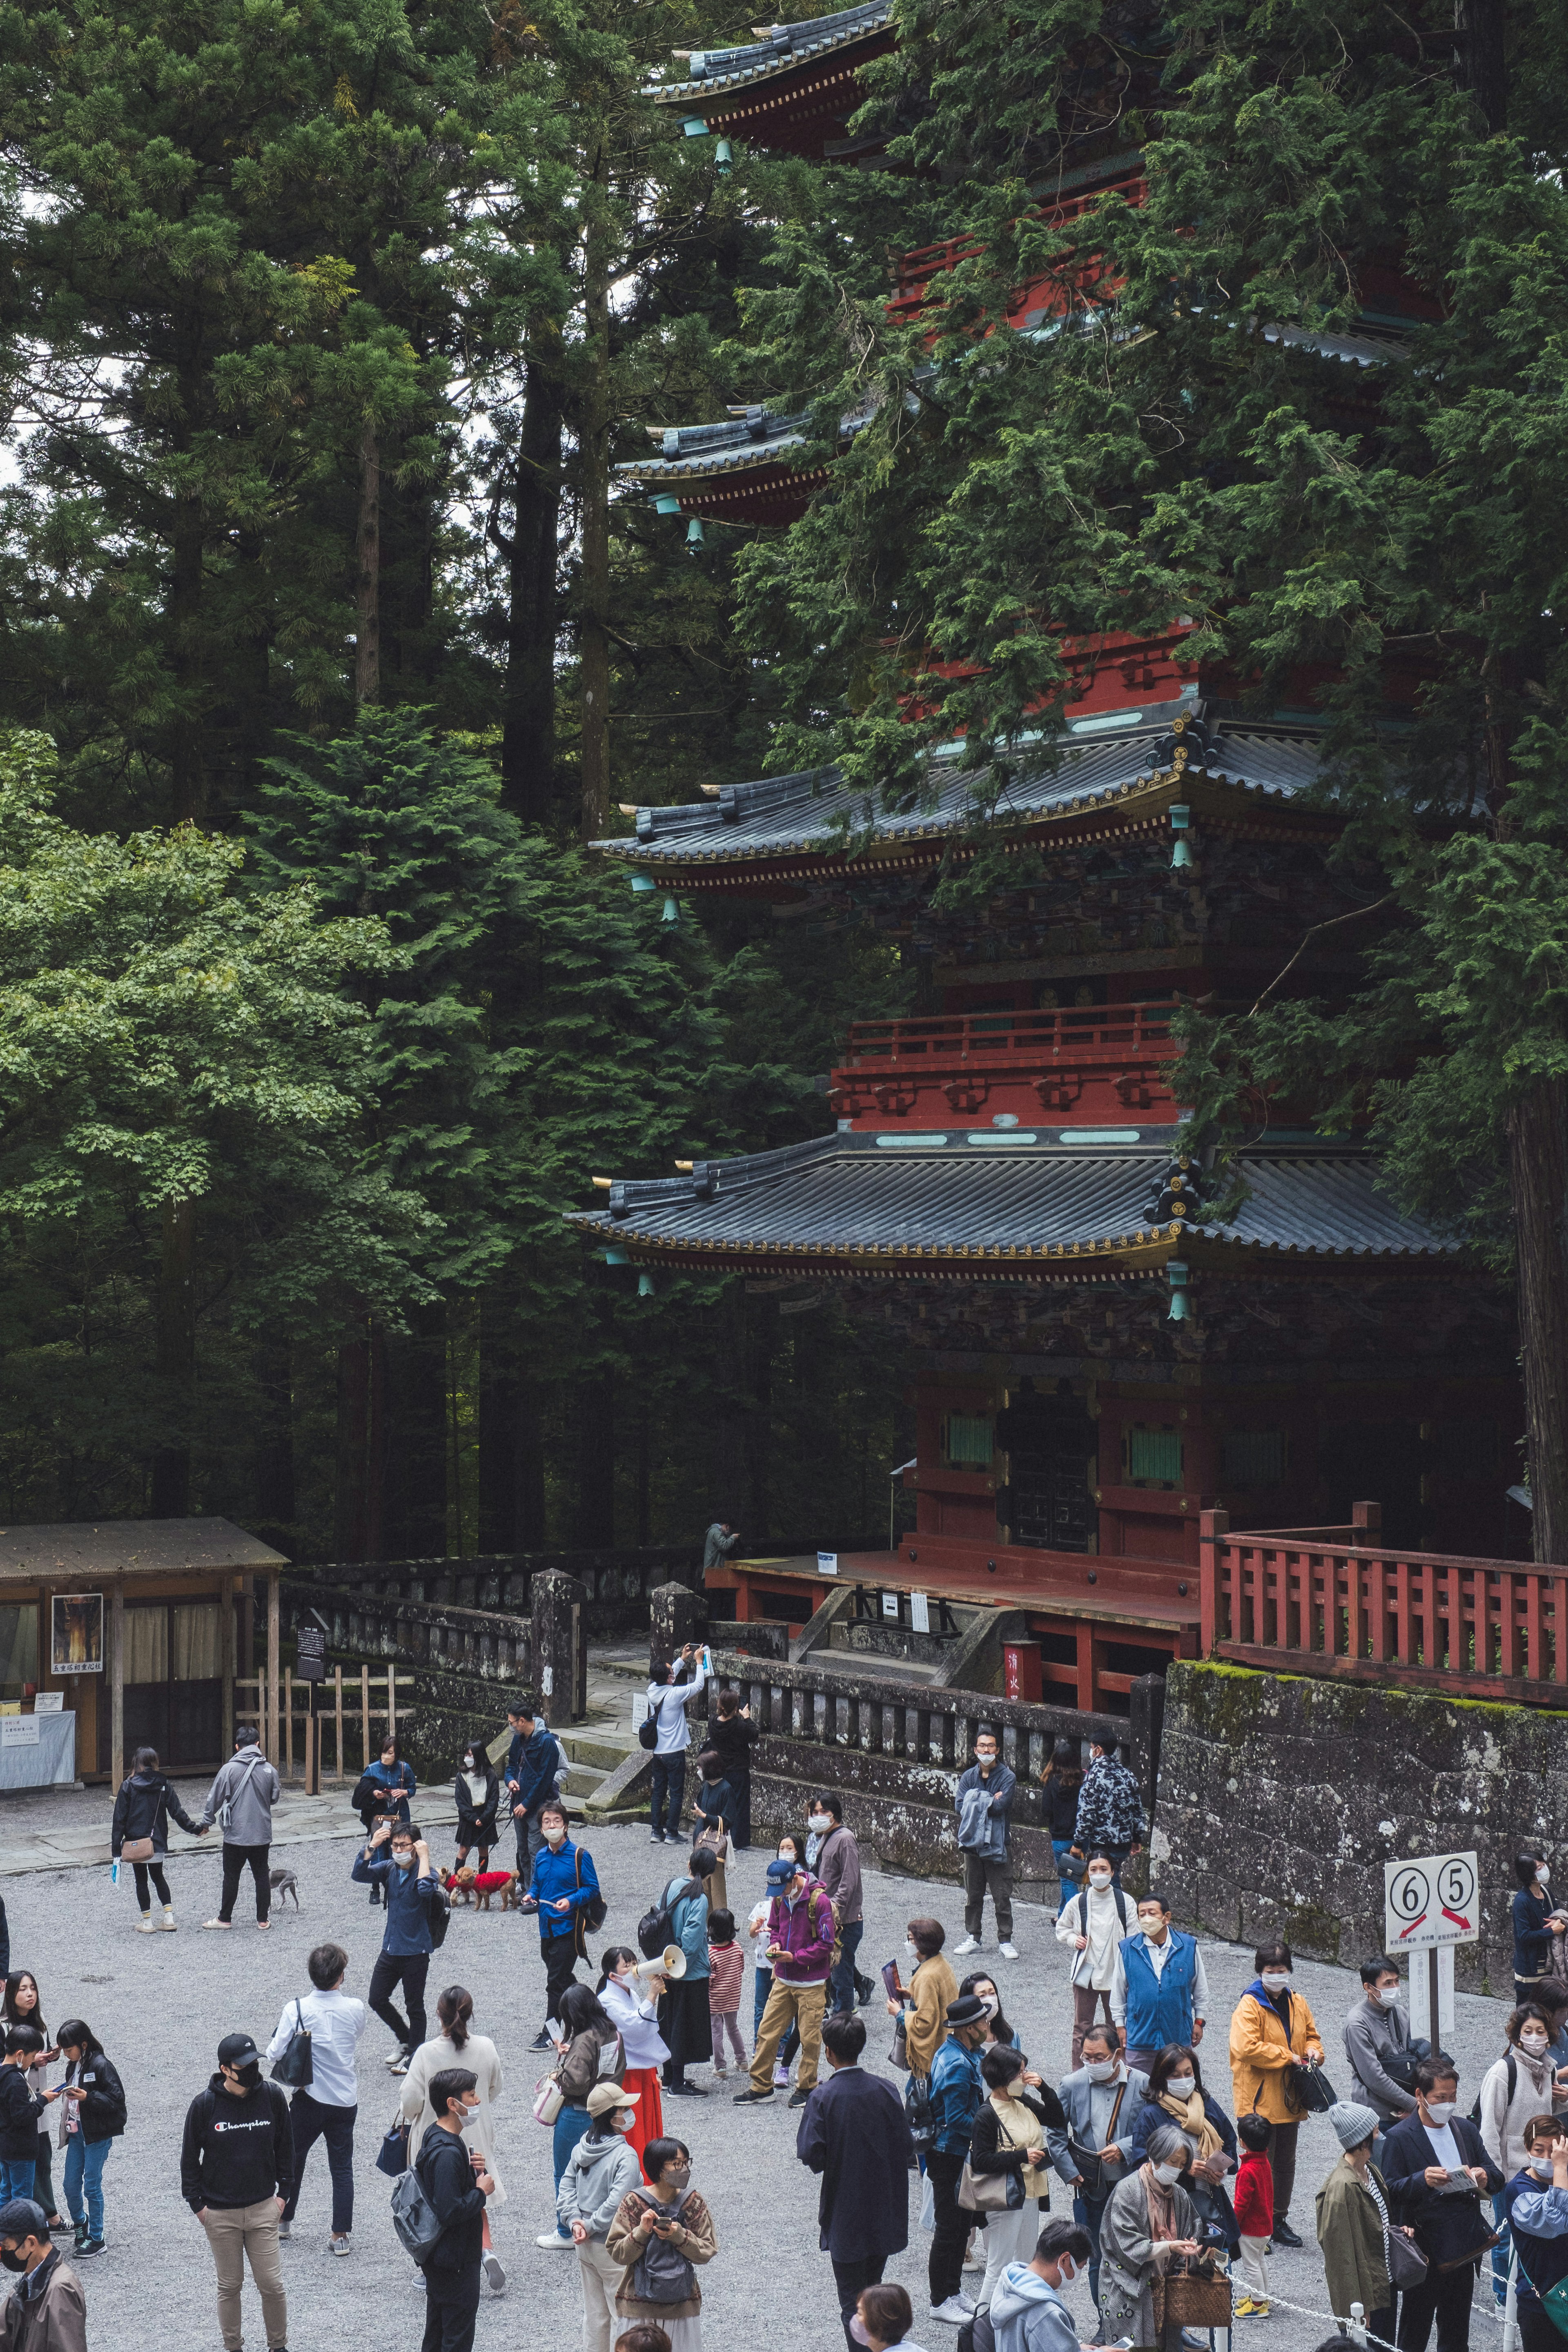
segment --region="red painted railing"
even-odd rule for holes
[[[932,281],[984,251],[982,241],[962,236],[904,251],[895,264],[895,291],[887,307],[893,316],[910,316],[935,298]],[[1147,196],[1147,181],[1140,172],[1080,194],[1040,208],[1035,216],[1043,224],[1065,226],[1100,205],[1106,196],[1118,195],[1133,206],[1142,206]],[[1080,257],[1076,275],[1088,283],[1099,278],[1104,269],[1099,255]],[[1028,306],[1022,294],[1010,306],[1010,312]],[[1039,280],[1036,284],[1046,287],[1050,281]]]
[[[855,1024],[848,1032],[845,1069],[918,1066],[931,1073],[939,1066],[984,1066],[1025,1060],[1034,1068],[1061,1063],[1135,1057],[1173,1059],[1180,1051],[1170,1027],[1178,1007],[1173,999],[1137,1003],[1032,1010],[993,1009],[968,1014]]]
[[[1463,1695],[1568,1704],[1568,1568],[1380,1548],[1380,1510],[1374,1504],[1356,1506],[1354,1527],[1230,1533],[1226,1511],[1201,1514],[1201,1652],[1247,1664],[1376,1683],[1437,1688]]]

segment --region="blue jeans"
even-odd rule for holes
[[[655,1756],[652,1760],[651,1781],[650,1830],[655,1833],[667,1832],[679,1839],[680,1832],[680,1818],[684,1801],[686,1776],[686,1752],[682,1750],[673,1755]]]
[[[1071,1840],[1053,1841],[1053,1853],[1058,1875],[1059,1886],[1058,1913],[1079,1889],[1080,1882],[1086,1864],[1083,1859],[1072,1856]]]
[[[30,2154],[26,2158],[0,2161],[0,2201],[8,2202],[16,2199],[32,2199],[37,2168],[37,2158]]]
[[[1105,2197],[1090,2199],[1079,2192],[1073,2199],[1074,2221],[1089,2233],[1091,2249],[1089,2268],[1090,2294],[1098,2313],[1100,2264],[1100,2225],[1109,2197],[1109,2191]]]
[[[586,2133],[592,2119],[585,2105],[563,2105],[553,2126],[552,2153],[555,2188],[557,2194],[567,2165],[574,2150]],[[564,2239],[570,2239],[570,2233],[557,2219],[556,2234]]]
[[[839,1957],[831,1972],[829,2011],[851,2013],[856,2006],[856,1956],[864,1934],[864,1924],[863,1920],[846,1924],[841,1929]]]
[[[101,2181],[104,2166],[114,2143],[110,2137],[88,2145],[79,2131],[69,2136],[64,2156],[64,2194],[67,2210],[75,2223],[86,2222],[92,2239],[101,2239],[105,2233]],[[85,2185],[85,2213],[82,2207]]]
[[[300,2090],[290,2103],[290,2123],[294,2158],[294,2185],[280,2219],[291,2223],[298,2207],[308,2153],[319,2137],[325,2139],[331,2193],[331,2234],[335,2237],[352,2233],[353,2212],[353,2137],[358,2106],[346,2107],[320,2102],[307,2090]]]

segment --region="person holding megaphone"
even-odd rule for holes
[[[685,1973],[686,1958],[679,1945],[670,1944],[658,1959],[646,1960],[629,1947],[610,1948],[602,1956],[603,1971],[596,1989],[603,2006],[622,2035],[626,2062],[623,2082],[626,2093],[636,2095],[635,2122],[625,2137],[639,2158],[647,2143],[664,2137],[659,2069],[670,2054],[657,2023],[658,2000],[668,1980],[679,1980]]]

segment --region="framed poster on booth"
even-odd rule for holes
[[[104,1671],[104,1613],[102,1593],[68,1593],[57,1591],[51,1595],[50,1648],[50,1675],[56,1677]]]

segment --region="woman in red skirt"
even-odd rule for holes
[[[596,1989],[602,2004],[621,2033],[626,2058],[623,2089],[638,2095],[635,2126],[625,2137],[640,2161],[647,2145],[664,2137],[659,2070],[670,2053],[657,2024],[658,1998],[663,1989],[664,1979],[639,1978],[635,1972],[642,1956],[626,1947],[609,1948],[602,1956],[602,1974]]]

